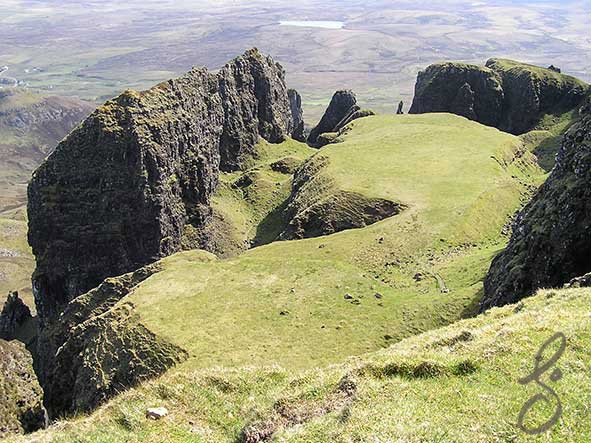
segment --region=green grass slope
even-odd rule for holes
[[[543,291],[517,305],[496,308],[481,316],[404,340],[384,350],[349,360],[342,364],[298,374],[278,367],[258,367],[188,371],[181,366],[158,379],[122,395],[90,416],[59,423],[48,430],[13,441],[50,442],[259,442],[390,442],[588,442],[591,437],[589,404],[591,400],[589,364],[591,357],[591,289],[571,289],[555,291]],[[533,384],[522,385],[517,381],[533,372],[535,356],[542,344],[559,331],[566,335],[566,350],[555,366],[562,371],[563,378],[555,383],[548,380],[548,373],[541,377],[555,390],[563,406],[562,417],[549,432],[537,437],[529,437],[517,428],[518,415],[524,404],[541,390]],[[556,403],[537,405],[523,423],[530,429],[542,424],[553,414]],[[144,417],[147,407],[165,406],[171,413],[158,423]],[[546,362],[556,351],[556,346],[550,346],[543,355]]]
[[[190,352],[187,368],[276,363],[299,370],[341,361],[346,357],[379,349],[410,335],[453,322],[469,312],[480,296],[481,282],[493,255],[506,243],[501,230],[542,173],[520,139],[453,115],[374,116],[354,122],[343,143],[326,147],[316,154],[328,158],[328,165],[323,170],[336,188],[362,195],[399,201],[407,207],[401,214],[362,229],[345,231],[330,236],[300,241],[278,242],[250,250],[240,256],[207,264],[184,259],[167,263],[164,271],[152,276],[121,302],[131,302],[147,328]]]
[[[284,223],[283,213],[284,203],[289,198],[292,182],[293,172],[305,159],[317,151],[302,143],[290,139],[279,145],[273,145],[261,140],[257,148],[257,156],[240,171],[220,174],[220,185],[212,198],[213,220],[204,230],[214,237],[214,241],[210,242],[212,251],[223,258],[238,255],[253,246],[270,243],[277,237]],[[190,237],[192,233],[186,233]]]

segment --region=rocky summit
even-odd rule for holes
[[[219,170],[235,170],[252,155],[259,137],[273,143],[282,141],[302,124],[297,100],[290,100],[283,67],[254,48],[229,63],[216,74],[201,68],[195,68],[182,77],[162,83],[144,92],[127,91],[99,108],[62,142],[33,176],[28,189],[29,238],[37,263],[33,278],[35,300],[42,323],[55,316],[68,301],[96,286],[105,278],[129,272],[181,249],[181,245],[207,248],[207,237],[187,238],[188,227],[199,228],[210,216],[210,196],[217,187]]]
[[[331,101],[318,125],[312,129],[308,137],[307,141],[310,146],[317,147],[321,147],[327,144],[329,138],[326,134],[336,134],[349,123],[353,120],[362,116],[359,113],[361,109],[357,104],[357,99],[352,90],[339,90],[333,96]]]
[[[518,215],[513,228],[513,235],[507,248],[495,258],[484,283],[485,294],[481,306],[481,310],[514,302],[531,294],[540,288],[557,287],[569,282],[574,277],[580,276],[591,271],[591,239],[588,234],[591,224],[591,104],[589,100],[580,110],[581,121],[568,131],[557,157],[556,166],[548,179],[533,199]]]
[[[432,65],[419,73],[415,89],[415,96],[410,110],[411,114],[438,112],[450,112],[514,134],[522,134],[538,127],[546,115],[559,115],[571,110],[581,104],[589,89],[588,85],[575,78],[552,70],[503,59],[491,59],[483,66],[447,62]]]

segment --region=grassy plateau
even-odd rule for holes
[[[291,140],[279,145],[260,144],[258,157],[242,172],[223,175],[213,202],[220,238],[218,258],[203,259],[202,251],[185,251],[162,260],[162,270],[146,279],[118,303],[132,306],[142,324],[158,336],[188,351],[189,358],[159,379],[130,390],[90,415],[55,423],[49,430],[25,437],[31,441],[95,442],[184,441],[418,442],[423,441],[523,441],[515,422],[521,405],[536,391],[515,381],[529,372],[538,346],[555,327],[567,333],[570,345],[561,393],[566,406],[563,422],[541,441],[569,441],[583,434],[586,394],[576,388],[587,376],[583,368],[588,357],[589,315],[584,309],[590,291],[547,292],[518,306],[496,310],[475,319],[459,321],[473,314],[482,292],[482,280],[495,253],[506,245],[509,219],[546,177],[534,153],[540,137],[516,137],[451,114],[400,115],[372,116],[352,122],[339,142],[317,151]],[[274,241],[287,223],[285,208],[290,201],[292,170],[320,163],[325,166],[316,169],[309,182],[322,184],[320,193],[315,186],[301,188],[299,201],[316,205],[336,194],[400,202],[403,212],[371,225],[306,240]],[[172,413],[160,423],[147,422],[144,416],[146,407],[165,405]],[[332,213],[346,217],[348,205],[341,199]],[[534,412],[533,422],[545,417],[550,407]]]

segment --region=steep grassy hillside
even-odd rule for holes
[[[324,148],[308,159],[296,173],[296,178],[308,170],[310,186],[293,186],[292,195],[281,197],[289,182],[288,173],[279,178],[273,169],[283,169],[287,154],[295,165],[311,152],[305,147],[290,141],[273,151],[282,161],[275,160],[269,146],[263,146],[257,161],[235,181],[229,174],[223,181],[233,183],[218,192],[218,211],[235,216],[225,218],[228,237],[251,239],[245,227],[267,242],[288,226],[291,202],[298,201],[297,214],[315,210],[315,217],[331,227],[342,227],[354,207],[347,198],[353,196],[356,202],[398,201],[401,213],[369,226],[308,240],[276,242],[233,257],[204,263],[193,251],[163,261],[158,272],[116,297],[119,303],[98,309],[102,319],[132,310],[137,323],[166,342],[188,351],[185,369],[277,363],[298,370],[341,361],[347,357],[379,349],[408,336],[452,322],[473,311],[481,290],[481,281],[495,252],[504,246],[503,226],[543,175],[523,140],[453,115],[436,115],[371,117],[354,122],[341,143]],[[98,319],[90,318],[73,331],[72,342],[90,354],[101,353],[93,339]],[[124,348],[113,362],[101,358],[94,366],[107,368],[127,358]],[[252,188],[253,200],[234,198],[227,192],[246,192],[247,198]],[[69,309],[76,316],[75,303]]]
[[[294,170],[307,158],[317,151],[302,143],[290,139],[279,145],[266,143],[263,139],[257,147],[257,154],[242,171],[220,174],[220,184],[212,199],[213,219],[203,230],[211,236],[213,231],[212,251],[222,257],[234,256],[253,246],[270,243],[278,236],[283,226],[285,203],[290,194]]]
[[[344,142],[323,149],[307,162],[325,158],[327,166],[318,173],[328,176],[333,189],[354,192],[362,196],[400,201],[408,208],[398,215],[363,229],[345,231],[332,236],[293,242],[280,242],[251,250],[239,257],[210,264],[181,261],[149,279],[128,297],[149,329],[190,352],[189,367],[277,363],[296,368],[305,368],[335,362],[347,357],[383,347],[406,336],[455,321],[470,310],[479,297],[482,278],[494,253],[503,247],[505,240],[500,231],[542,173],[520,139],[456,116],[440,115],[370,117],[354,123]]]
[[[47,431],[11,441],[54,442],[256,442],[260,441],[293,442],[395,442],[587,442],[591,437],[588,406],[591,401],[590,390],[580,388],[591,383],[588,363],[591,358],[591,289],[572,289],[543,292],[516,305],[493,309],[487,314],[405,340],[381,351],[350,360],[344,364],[298,374],[278,367],[252,367],[240,369],[213,369],[194,371],[179,367],[161,378],[124,394],[92,415],[58,423]],[[538,437],[529,437],[517,428],[518,415],[525,402],[541,391],[534,383],[523,386],[517,381],[532,372],[537,351],[556,331],[566,335],[566,350],[555,366],[563,372],[559,382],[548,382],[563,404],[563,413],[557,424],[547,433]],[[544,422],[555,412],[556,402],[534,408],[523,424],[532,429]],[[157,422],[145,419],[146,408],[164,405],[170,412],[169,417]],[[558,349],[554,344],[543,354],[546,362]]]

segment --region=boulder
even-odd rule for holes
[[[153,420],[159,420],[166,417],[168,414],[168,410],[164,407],[159,407],[157,408],[151,408],[147,409],[146,414],[146,418]]]

